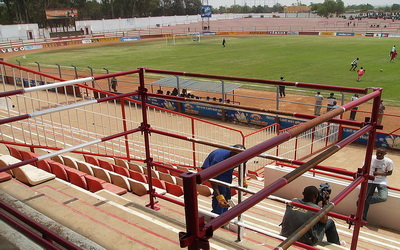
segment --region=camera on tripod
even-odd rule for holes
[[[316,203],[317,204],[322,201],[323,206],[324,205],[327,204],[330,198],[331,191],[332,191],[329,184],[327,183],[322,183],[321,185],[320,183],[320,188],[318,190],[318,195]]]

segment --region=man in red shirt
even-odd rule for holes
[[[357,81],[360,81],[361,78],[365,72],[365,70],[362,66],[361,68],[357,70],[358,76]]]

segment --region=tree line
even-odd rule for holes
[[[64,21],[56,20],[50,21],[46,19],[45,9],[68,9],[73,8],[77,9],[78,13],[76,20],[95,20],[121,18],[146,17],[151,16],[191,15],[195,15],[200,13],[201,4],[201,0],[98,0],[33,0],[0,0],[0,24],[38,23],[42,27],[46,27],[55,22],[65,23]]]
[[[45,9],[65,9],[76,8],[78,11],[78,16],[73,19],[78,20],[92,20],[141,17],[156,16],[191,15],[199,14],[202,5],[201,0],[33,0],[0,0],[0,24],[5,25],[9,24],[30,23],[38,23],[40,27],[47,27],[57,25],[66,25],[66,20],[54,20],[50,21],[46,19]],[[346,11],[363,12],[374,10],[381,12],[400,12],[400,4],[394,4],[390,6],[376,8],[370,4],[352,5],[345,7],[343,0],[325,0],[323,3],[311,4],[311,10],[317,13],[321,16],[338,15],[345,13]],[[263,6],[233,5],[229,7],[220,6],[213,9],[213,13],[260,13],[283,12],[284,6],[278,3],[271,7]],[[296,5],[305,5],[298,2]],[[68,20],[69,23],[75,20]]]
[[[322,3],[311,3],[311,10],[316,12],[319,16],[327,17],[331,15],[335,15],[338,16],[342,14],[347,12],[356,13],[366,13],[371,11],[381,13],[395,13],[400,12],[400,4],[394,4],[391,6],[375,7],[370,4],[350,5],[345,7],[343,0],[326,0]]]

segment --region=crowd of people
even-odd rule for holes
[[[353,16],[352,15],[348,17],[349,20],[353,20],[372,19],[382,19],[387,20],[385,19],[396,20],[400,20],[400,12],[366,12],[368,13],[363,13]]]
[[[189,93],[188,94],[187,89],[182,89],[182,91],[180,94],[177,88],[174,88],[171,93],[171,91],[167,90],[165,94],[168,95],[183,97],[187,98],[198,99],[204,99],[207,101],[222,102],[229,103],[232,101],[229,99],[223,100],[222,98],[212,97],[208,96],[204,97],[197,96],[191,93]],[[164,94],[164,92],[162,89],[158,89],[156,93],[159,94]]]
[[[319,116],[321,115],[321,108],[325,106],[323,104],[324,96],[320,93],[322,92],[317,92],[315,96],[314,115]],[[334,95],[334,93],[330,93],[330,95],[326,98],[327,100],[326,108],[327,106],[326,112],[328,112],[338,107],[339,107],[337,103],[337,99]],[[379,111],[377,123],[379,126],[382,122],[383,117],[385,109],[385,106],[382,100],[381,100],[379,108]],[[356,120],[356,115],[358,110],[358,106],[354,107],[353,107],[350,113],[350,120]],[[349,100],[354,101],[360,98],[358,94],[354,94],[351,98],[352,99]]]

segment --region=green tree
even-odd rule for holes
[[[345,9],[344,2],[341,0],[336,0],[336,10],[335,12],[337,16],[341,14],[345,13]]]
[[[16,23],[17,19],[16,21],[15,8],[14,1],[7,0],[3,0],[0,4],[0,23],[3,24],[11,24]]]
[[[277,3],[272,7],[271,11],[274,12],[283,12],[283,6],[281,4]]]
[[[374,7],[370,4],[362,4],[360,5],[359,6],[359,10],[362,12],[366,12],[370,10],[374,10]]]
[[[93,20],[100,19],[102,16],[102,7],[100,3],[95,0],[91,0],[93,1],[87,1],[84,6],[86,6],[83,8],[78,10],[79,15],[79,19],[84,20]]]
[[[320,4],[314,4],[310,5],[312,6],[311,10],[313,11],[317,11],[318,15],[325,17],[327,17],[331,15],[332,14],[336,14],[336,16],[337,16],[345,12],[344,2],[341,0],[325,0],[324,3]]]
[[[311,11],[316,11],[317,12],[320,7],[322,4],[323,3],[311,3]]]
[[[394,11],[399,11],[400,9],[400,4],[394,4],[391,6],[391,10]]]
[[[185,7],[185,11],[187,15],[195,15],[199,13],[201,6],[202,5],[200,0],[186,0],[184,1]]]

